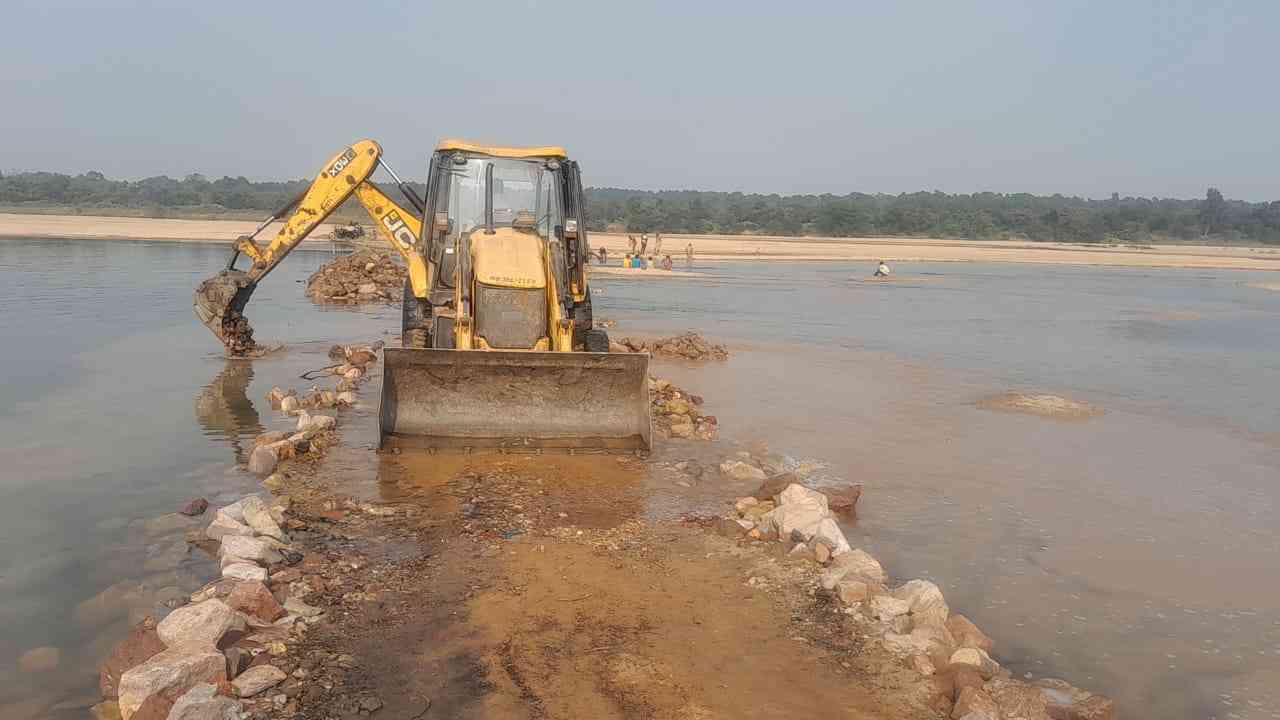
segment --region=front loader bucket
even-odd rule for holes
[[[652,446],[647,354],[385,348],[380,414],[380,447],[464,448],[648,450]]]

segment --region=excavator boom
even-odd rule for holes
[[[367,180],[381,163],[382,148],[373,140],[362,140],[344,149],[329,160],[306,191],[261,223],[253,234],[238,238],[226,269],[197,287],[193,304],[196,315],[223,343],[230,356],[250,354],[256,346],[252,337],[252,330],[243,312],[259,281],[269,273],[303,240],[354,194],[372,218],[379,233],[406,260],[415,296],[426,297],[429,279],[427,265],[416,249],[422,225],[415,215],[393,201]],[[255,234],[284,217],[282,226],[266,249],[254,242]],[[252,266],[244,272],[233,267],[240,253],[252,260]]]

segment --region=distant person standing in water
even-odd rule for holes
[[[877,269],[874,274],[874,277],[887,277],[890,275],[891,271],[889,267],[884,260],[880,260]]]
[[[693,263],[694,253],[693,247],[691,242],[687,244],[685,251],[686,257],[686,263],[688,267],[691,267]]]
[[[672,259],[670,255],[664,255],[660,263],[660,269],[670,271],[673,269],[673,263]]]
[[[642,233],[640,239],[639,253],[642,257],[646,254],[648,246],[649,239],[647,233]]]
[[[607,250],[603,245],[598,248],[598,264],[602,265],[606,265],[608,259],[607,254]]]

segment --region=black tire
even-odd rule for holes
[[[583,332],[583,342],[584,348],[587,352],[604,353],[609,352],[609,338],[606,330],[594,328]]]
[[[404,285],[402,304],[402,347],[409,348],[428,348],[430,339],[428,328],[429,308],[428,304],[421,301],[413,294],[411,286],[407,280]]]
[[[576,306],[573,310],[573,316],[575,332],[574,345],[586,346],[586,333],[594,328],[593,317],[591,305],[587,302]]]

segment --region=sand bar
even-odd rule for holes
[[[821,260],[871,263],[882,258],[891,263],[918,262],[1013,262],[1022,263],[1271,270],[1280,271],[1280,248],[1231,247],[1196,245],[1090,245],[1009,241],[971,241],[930,238],[893,238],[875,237],[843,238],[694,235],[664,234],[664,249],[679,264],[684,262],[684,247],[692,243],[696,261],[802,261]],[[207,242],[229,242],[255,228],[253,220],[189,220],[65,215],[28,215],[0,213],[0,237]],[[591,233],[592,247],[607,247],[611,265],[620,264],[629,244],[625,234]],[[323,224],[307,242],[327,242],[332,226]],[[275,228],[267,228],[258,238],[268,240]]]

